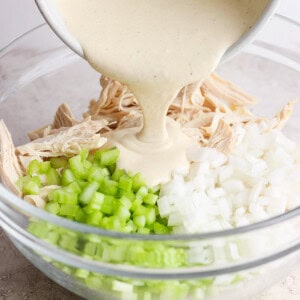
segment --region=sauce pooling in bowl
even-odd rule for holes
[[[169,105],[182,87],[196,81],[203,81],[217,66],[226,50],[238,40],[257,21],[269,1],[267,0],[148,0],[53,0],[58,10],[63,17],[70,32],[77,38],[83,49],[86,58],[93,68],[105,75],[126,84],[136,97],[143,111],[144,122],[142,128],[126,129],[112,133],[109,138],[110,144],[118,147],[121,152],[118,167],[135,172],[141,172],[150,185],[166,182],[170,179],[172,171],[179,167],[187,167],[186,149],[193,142],[182,133],[179,126],[167,119],[166,115]]]

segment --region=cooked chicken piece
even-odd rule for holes
[[[291,116],[293,112],[294,107],[297,102],[297,100],[293,100],[293,101],[288,102],[288,104],[284,106],[284,107],[275,118],[275,123],[276,123],[273,128],[276,128],[281,130],[284,127]]]
[[[40,194],[38,195],[28,195],[24,197],[24,200],[35,206],[39,208],[44,208],[48,200],[48,196],[49,192],[58,188],[59,188],[59,186],[53,185],[51,186],[47,186],[40,189]]]
[[[228,124],[227,124],[222,120],[220,120],[218,126],[216,130],[212,135],[208,143],[208,147],[215,148],[221,152],[225,154],[229,154],[233,145],[233,137],[232,130]]]
[[[118,129],[129,128],[137,127],[141,127],[143,123],[143,116],[141,112],[139,111],[131,111],[130,113],[126,115],[119,121],[118,125]]]
[[[92,150],[97,149],[104,145],[108,139],[102,137],[99,133],[100,130],[106,127],[107,123],[105,120],[95,121],[87,119],[82,122],[69,128],[61,128],[58,132],[36,140],[17,148],[17,155],[30,156],[50,157],[67,156],[73,156],[79,154],[82,149]]]
[[[23,175],[16,156],[15,153],[15,149],[13,143],[12,138],[3,120],[0,120],[0,178],[3,184],[5,185],[13,192],[17,195],[21,195],[20,191],[16,185],[17,180]]]
[[[51,125],[47,125],[42,127],[29,132],[27,134],[31,142],[35,140],[46,136],[49,135],[50,132],[52,128]]]
[[[31,141],[41,138],[43,138],[47,136],[52,134],[57,133],[57,129],[68,127],[70,127],[78,123],[75,119],[72,112],[69,107],[66,103],[63,103],[63,104],[59,106],[56,112],[53,123],[52,125],[47,125],[41,128],[32,131],[28,133],[28,136]]]
[[[209,103],[208,106],[214,106],[220,110],[226,112],[228,108],[230,110],[235,110],[236,107],[240,107],[252,105],[256,104],[256,99],[242,91],[242,90],[232,83],[223,79],[214,73],[205,81],[201,87],[202,94],[206,99]]]
[[[183,88],[170,106],[167,115],[183,125],[195,119],[204,114],[218,111],[226,113],[235,112],[243,115],[247,120],[251,115],[244,106],[254,104],[255,102],[254,98],[245,94],[238,88],[231,83],[222,79],[213,73],[209,79],[205,81],[200,88],[200,81]],[[91,100],[88,112],[84,114],[85,117],[90,116],[93,120],[102,119],[108,119],[110,129],[117,129],[121,124],[122,128],[127,127],[125,124],[131,116],[135,117],[134,123],[138,123],[140,119],[140,109],[137,101],[126,85],[103,76],[100,81],[102,87],[102,91],[98,100]]]
[[[102,119],[106,119],[110,123],[119,122],[122,118],[133,110],[135,111],[139,109],[137,105],[137,101],[133,95],[129,90],[126,85],[114,80],[112,80],[106,77],[102,76],[100,82],[102,89],[100,96],[98,100],[92,100],[90,103],[88,112],[84,114],[84,117],[91,116],[93,120]]]
[[[74,117],[72,112],[69,107],[66,103],[63,103],[63,104],[59,106],[56,112],[52,126],[53,129],[58,129],[64,127],[71,127],[77,123]]]

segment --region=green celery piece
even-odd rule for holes
[[[114,206],[114,202],[116,201],[114,197],[109,195],[105,195],[103,203],[101,207],[101,212],[102,212],[107,215],[111,215],[113,211]]]
[[[142,234],[150,234],[150,229],[145,227],[143,228],[138,228],[137,233]]]
[[[136,232],[137,228],[137,227],[131,219],[127,222],[127,223],[125,227],[125,230],[124,231],[128,233],[132,233]]]
[[[82,269],[77,269],[74,275],[79,278],[84,279],[88,278],[90,273],[89,271]]]
[[[78,203],[78,198],[77,194],[66,191],[62,188],[60,188],[49,192],[48,197],[49,200],[61,204],[67,204],[74,205]]]
[[[126,225],[125,221],[121,220],[117,217],[115,216],[110,216],[112,217],[108,217],[106,228],[110,230],[119,231],[124,231],[124,229]]]
[[[109,178],[110,177],[110,173],[109,169],[105,167],[106,168],[102,168],[102,174],[105,176],[103,177]]]
[[[91,182],[96,181],[100,183],[104,181],[105,177],[103,170],[99,167],[92,166],[89,170],[87,179]]]
[[[46,173],[46,181],[47,185],[60,185],[61,183],[61,179],[59,174],[56,169],[52,168],[50,168]]]
[[[102,222],[103,215],[102,213],[98,211],[95,211],[93,212],[87,216],[87,221],[86,219],[87,224],[98,226],[102,225],[101,224],[101,220]]]
[[[138,191],[136,193],[136,197],[142,199],[148,194],[148,188],[144,186],[143,186],[141,187],[140,187]]]
[[[111,179],[115,181],[119,181],[120,178],[124,175],[126,175],[126,172],[122,169],[116,169],[113,174],[112,173]]]
[[[122,175],[119,179],[119,188],[123,190],[127,191],[127,192],[132,190],[133,182],[133,181],[130,177],[126,175]]]
[[[32,179],[24,182],[23,185],[23,193],[26,195],[38,195],[40,191],[40,184],[35,181],[37,180],[33,180],[33,177]]]
[[[34,235],[39,238],[44,239],[48,236],[49,232],[49,230],[46,223],[42,222],[31,222],[28,226],[27,230]]]
[[[120,152],[117,148],[113,148],[108,150],[102,151],[100,158],[100,162],[102,166],[110,166],[116,164],[120,154]]]
[[[130,210],[134,213],[142,204],[142,200],[141,198],[137,198],[132,202],[132,206]]]
[[[74,236],[67,234],[61,234],[61,237],[59,241],[59,246],[64,249],[68,250],[72,252],[78,252],[77,248],[78,246],[78,237],[76,235]]]
[[[95,182],[91,182],[84,188],[82,192],[79,196],[79,202],[84,205],[87,205],[92,199],[95,193],[98,189],[99,187],[99,183]]]
[[[36,160],[32,160],[29,164],[27,174],[31,176],[38,174],[40,174],[40,163],[39,161],[35,159]]]
[[[59,233],[54,231],[55,232],[49,232],[47,236],[46,241],[50,243],[50,244],[57,245],[60,237]]]
[[[153,194],[147,194],[147,195],[143,197],[143,202],[146,204],[153,205],[151,206],[155,205],[158,199],[158,196]]]
[[[92,198],[91,202],[89,204],[90,207],[95,210],[101,210],[101,208],[103,204],[105,196],[104,194],[97,192],[95,192],[93,197]]]
[[[75,217],[78,211],[79,207],[78,205],[68,204],[62,204],[60,208],[59,213],[61,216],[74,217]]]
[[[134,213],[134,216],[145,216],[146,220],[146,224],[149,225],[150,225],[155,222],[156,218],[155,210],[154,208],[150,208],[142,206],[141,206],[137,208]]]
[[[50,161],[46,161],[44,162],[40,162],[40,174],[46,174],[49,170],[51,168],[51,164]]]
[[[79,207],[79,209],[77,211],[76,216],[75,214],[74,218],[77,222],[86,223],[86,220],[87,216],[83,209]]]
[[[118,190],[118,183],[114,181],[106,179],[102,182],[102,183],[99,191],[107,195],[110,195],[115,196],[117,194]]]
[[[170,232],[169,228],[166,226],[157,222],[156,221],[153,225],[153,229],[155,234],[169,234]]]
[[[115,216],[119,218],[120,220],[124,221],[128,221],[130,219],[131,215],[130,211],[125,206],[121,205],[120,205],[115,209],[114,216]]]
[[[60,205],[58,203],[54,202],[48,202],[45,206],[45,210],[53,214],[57,215],[59,213],[60,209]]]
[[[86,170],[82,162],[82,160],[80,154],[69,159],[69,161],[70,169],[75,176],[76,177],[80,179],[85,178],[87,174],[86,175]]]
[[[136,193],[141,187],[146,186],[146,184],[142,177],[143,176],[139,173],[138,173],[133,176],[133,189]]]
[[[62,173],[62,185],[65,186],[69,185],[70,184],[75,181],[76,181],[76,177],[75,176],[70,169],[65,169]]]
[[[87,160],[87,159],[89,155],[89,151],[86,149],[82,149],[80,153],[81,160],[82,162],[86,160]]]
[[[68,168],[68,159],[65,157],[52,157],[54,158],[50,158],[51,167],[55,169]]]
[[[77,194],[77,195],[81,193],[82,190],[81,187],[78,182],[73,182],[68,185],[69,186],[64,187],[64,190],[69,192],[72,193]]]
[[[128,209],[130,209],[132,207],[132,203],[130,199],[125,196],[121,196],[121,198],[119,200],[120,203]]]
[[[133,219],[134,224],[139,228],[141,228],[145,227],[146,223],[146,217],[142,215],[136,215],[138,216],[134,216]]]
[[[83,253],[87,255],[92,256],[92,257],[96,255],[97,249],[97,243],[92,242],[88,242],[84,245],[83,252]]]
[[[117,169],[117,165],[116,164],[112,164],[114,165],[111,165],[107,167],[110,173],[111,176],[115,171]]]

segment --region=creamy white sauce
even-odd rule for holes
[[[53,0],[64,19],[69,30],[77,39],[83,48],[86,59],[100,73],[127,84],[141,105],[144,117],[144,126],[139,130],[132,130],[111,133],[110,143],[120,148],[121,154],[118,167],[142,173],[150,185],[169,180],[174,169],[188,166],[185,149],[192,143],[172,121],[167,125],[166,113],[171,102],[182,87],[196,81],[202,81],[215,69],[226,50],[240,38],[256,22],[269,0],[108,0]]]

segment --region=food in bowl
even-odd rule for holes
[[[168,120],[181,126],[182,130],[194,140],[195,144],[188,148],[187,155],[191,168],[175,170],[170,181],[156,186],[150,186],[143,178],[143,174],[135,174],[118,168],[119,149],[107,147],[111,132],[122,129],[142,126],[142,114],[135,98],[125,85],[105,77],[101,78],[102,91],[98,100],[92,100],[82,121],[76,120],[67,104],[62,104],[58,109],[52,124],[29,133],[30,142],[15,149],[5,123],[1,121],[1,177],[6,186],[32,204],[59,216],[109,230],[135,234],[169,234],[207,232],[228,229],[253,223],[287,211],[299,206],[299,200],[296,196],[299,188],[299,147],[283,135],[281,129],[291,114],[294,102],[288,103],[279,114],[270,120],[252,115],[247,107],[255,104],[255,99],[214,73],[203,85],[191,85],[182,89],[168,110]],[[197,242],[188,244],[185,250],[175,245],[157,247],[145,242],[143,246],[110,241],[92,236],[80,237],[75,233],[41,221],[31,220],[28,229],[32,234],[58,247],[94,260],[156,268],[169,268],[184,267],[190,264],[209,266],[224,260],[235,262],[240,259],[268,249],[269,245],[265,245],[254,239],[246,240],[236,239],[221,245]],[[130,299],[146,296],[155,298],[161,295],[183,298],[188,294],[196,299],[204,297],[220,284],[220,279],[212,278],[192,281],[165,282],[125,280],[121,278],[97,275],[86,270],[74,268],[52,261],[54,265],[78,278],[93,289],[104,289]],[[228,275],[221,284],[229,285],[238,284],[253,273]],[[276,247],[276,233],[266,236],[272,247]],[[295,228],[282,227],[282,231],[287,236],[295,234]]]

